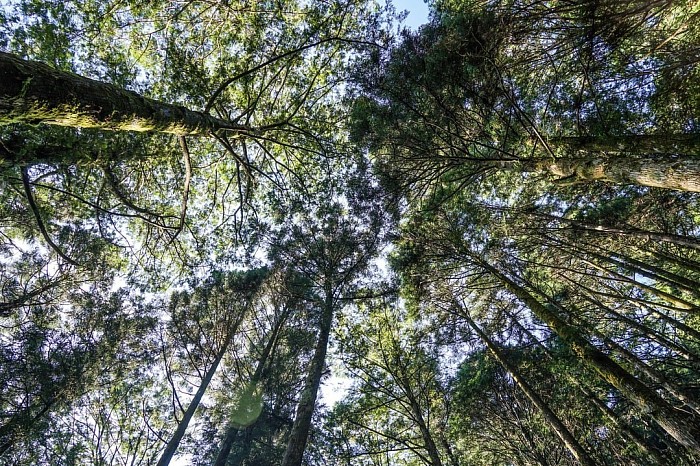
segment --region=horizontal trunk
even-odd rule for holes
[[[207,114],[179,106],[153,100],[111,84],[101,82],[71,73],[57,70],[39,62],[25,60],[7,53],[0,53],[0,124],[23,123],[34,124],[43,123],[64,126],[120,131],[155,132],[170,133],[180,135],[196,135],[205,136],[220,130],[247,131],[246,127],[235,125]]]
[[[559,178],[559,182],[573,184],[581,182],[600,181],[609,182],[617,184],[631,184],[692,192],[700,192],[700,157],[674,157],[668,156],[660,157],[652,156],[645,158],[619,157],[590,157],[573,157],[524,160],[519,164],[525,172],[547,172]]]

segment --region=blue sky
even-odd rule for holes
[[[405,25],[415,30],[418,27],[428,21],[428,5],[422,0],[393,0],[393,4],[395,5],[397,12],[400,12],[406,10],[410,12],[408,16],[405,20]]]

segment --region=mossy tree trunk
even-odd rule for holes
[[[13,55],[0,52],[0,124],[23,123],[34,124],[43,123],[64,126],[120,131],[157,132],[185,135],[206,136],[221,130],[244,132],[251,129],[228,122],[205,113],[191,110],[181,106],[157,101],[119,87],[67,72],[57,70],[40,62],[25,60]]]
[[[665,156],[634,157],[615,155],[588,155],[579,157],[567,157],[524,160],[519,162],[519,168],[526,172],[545,172],[557,177],[559,183],[572,184],[596,181],[610,182],[616,184],[630,184],[691,192],[700,192],[700,156]]]

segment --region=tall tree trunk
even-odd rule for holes
[[[669,393],[695,412],[700,416],[700,409],[692,396],[688,394],[681,388],[671,381],[663,374],[640,358],[629,350],[613,340],[607,337],[595,329],[594,334],[610,349],[621,356],[621,357],[638,370],[654,383],[663,388]]]
[[[408,396],[411,409],[415,422],[417,423],[424,443],[424,446],[428,453],[430,460],[431,466],[442,466],[442,463],[437,446],[431,435],[430,430],[421,411],[420,405],[413,394],[410,384],[407,380],[401,380],[401,381]]]
[[[301,392],[293,424],[284,457],[281,466],[300,466],[302,461],[307,442],[319,387],[324,367],[334,311],[333,288],[326,287],[319,328],[319,335],[312,359],[310,363],[304,387]]]
[[[165,466],[169,465],[183,437],[190,422],[217,369],[228,348],[233,337],[242,321],[242,317],[237,320],[235,324],[228,334],[214,361],[206,373],[204,378],[173,435],[169,441],[156,466]]]
[[[662,466],[665,462],[663,456],[655,449],[647,445],[646,441],[631,427],[622,422],[614,411],[603,402],[593,393],[584,386],[580,380],[567,373],[566,378],[573,386],[577,387],[586,398],[590,399],[599,411],[617,428],[628,438],[634,442],[642,451],[654,458],[657,465]],[[546,346],[527,328],[514,316],[506,311],[506,315],[510,318],[512,322],[526,334],[529,340],[542,350],[550,361],[554,360],[551,350]]]
[[[547,404],[522,376],[517,370],[502,354],[500,350],[496,345],[478,326],[469,315],[468,311],[464,310],[462,316],[487,347],[504,369],[512,376],[514,381],[531,402],[533,403],[542,415],[549,426],[562,441],[570,452],[578,462],[584,466],[595,466],[596,464],[568,429]]]
[[[21,123],[37,124],[44,123],[65,126],[121,131],[158,132],[182,135],[195,135],[206,136],[219,130],[246,131],[250,128],[230,123],[201,112],[189,110],[183,107],[153,100],[111,84],[101,82],[71,73],[57,70],[39,62],[25,60],[10,54],[0,53],[0,124]]]
[[[541,320],[565,342],[569,345],[582,362],[596,371],[599,375],[633,402],[645,413],[649,415],[672,437],[679,443],[695,453],[700,452],[700,430],[694,422],[693,417],[676,410],[654,391],[640,381],[614,361],[583,338],[577,328],[568,324],[555,312],[542,304],[524,288],[485,261],[477,259],[479,264],[525,304]]]
[[[269,358],[277,344],[280,330],[292,307],[287,307],[276,321],[273,327],[268,340],[264,348],[252,377],[246,390],[250,389],[255,390],[265,374],[265,369]],[[214,463],[214,466],[226,466],[231,450],[239,433],[240,429],[237,425],[230,425],[226,434]],[[251,446],[252,438],[252,432],[257,420],[245,428],[243,435],[243,445],[241,454],[237,455],[239,461],[233,464],[239,464],[246,458]]]
[[[579,384],[579,388],[584,395],[588,397],[605,417],[628,438],[642,451],[653,458],[656,464],[660,466],[666,465],[667,461],[665,457],[658,452],[655,448],[648,446],[646,442],[641,435],[637,433],[634,429],[622,423],[616,413],[606,404],[595,395]]]
[[[695,249],[700,249],[700,242],[697,238],[680,235],[650,231],[628,226],[622,228],[605,225],[597,223],[593,223],[539,212],[527,212],[527,214],[535,217],[547,219],[570,226],[574,229],[595,233],[628,237],[634,237],[654,241],[661,241],[688,247]]]
[[[573,184],[582,182],[601,181],[617,184],[630,184],[693,192],[700,192],[700,157],[692,156],[681,157],[661,156],[652,156],[644,158],[637,158],[622,156],[586,156],[584,157],[570,157],[521,160],[519,164],[521,169],[527,172],[546,172],[557,177],[560,183],[569,183]]]

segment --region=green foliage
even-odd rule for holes
[[[700,352],[700,252],[698,195],[615,178],[608,169],[622,160],[628,170],[691,167],[680,175],[694,181],[699,107],[697,46],[699,5],[690,1],[435,1],[428,25],[390,37],[392,8],[368,1],[178,2],[12,0],[0,10],[0,49],[137,92],[134,101],[147,97],[201,111],[233,127],[200,138],[17,124],[0,127],[0,461],[21,464],[154,464],[199,387],[207,389],[177,452],[193,464],[213,464],[220,452],[227,464],[279,465],[292,436],[297,407],[329,373],[343,372],[352,380],[345,396],[332,407],[316,403],[303,464],[439,466],[448,465],[575,464],[571,451],[554,431],[553,415],[597,464],[696,464],[698,452],[690,438],[697,423]],[[608,170],[604,181],[591,182],[582,174]],[[667,421],[673,417],[688,421],[675,433]],[[572,174],[551,167],[570,159]],[[322,348],[337,360],[314,360]]]

